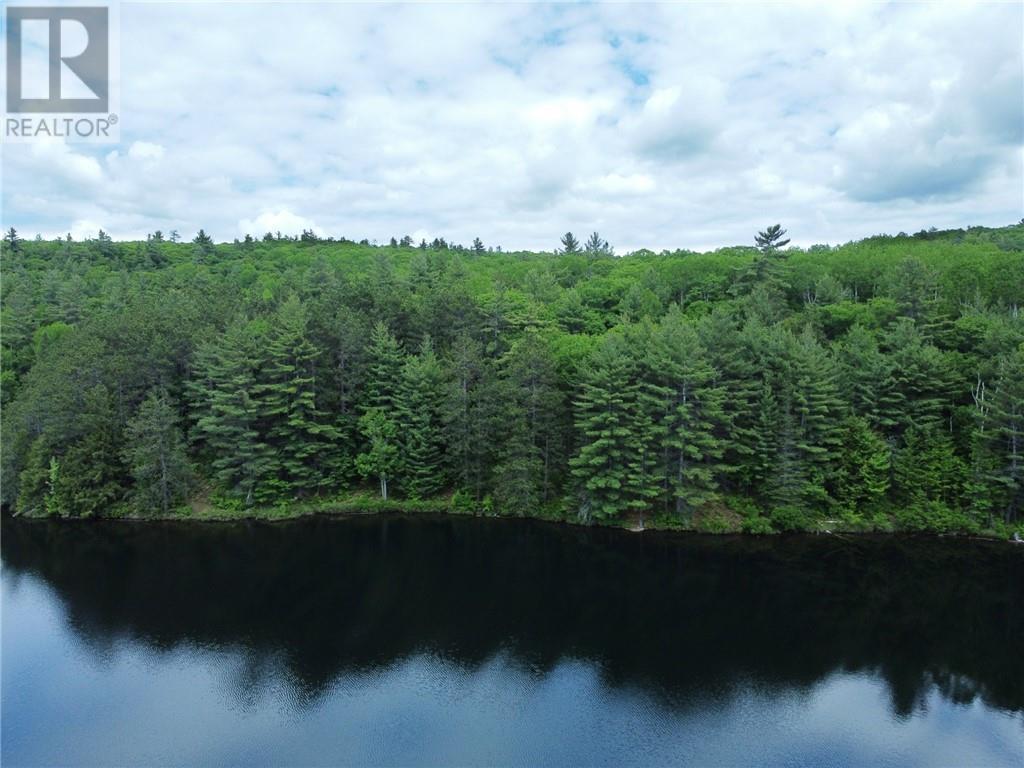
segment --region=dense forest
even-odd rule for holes
[[[347,509],[371,499],[392,509],[430,508],[459,512],[759,533],[792,530],[918,530],[1011,533],[1021,525],[1024,483],[1024,222],[1013,226],[878,236],[840,246],[788,247],[784,229],[770,226],[745,245],[705,253],[640,251],[620,256],[596,233],[584,242],[567,233],[552,253],[530,253],[400,238],[385,244],[274,234],[217,245],[202,230],[190,241],[157,232],[140,242],[21,239],[12,228],[2,243],[2,353],[3,505],[18,514],[36,516],[196,516],[209,509],[240,516],[267,509]]]

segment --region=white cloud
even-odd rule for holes
[[[250,234],[254,236],[260,236],[268,232],[275,233],[279,232],[286,235],[297,235],[307,229],[323,235],[322,230],[311,220],[296,214],[286,209],[281,209],[276,211],[264,211],[253,220],[243,219],[238,222],[238,234]]]
[[[189,235],[202,227],[221,240],[249,232],[317,230],[327,234],[380,240],[418,231],[468,244],[477,235],[490,246],[552,248],[565,230],[599,231],[622,252],[637,247],[705,247],[748,241],[756,228],[781,220],[797,242],[840,241],[880,232],[1015,221],[1023,215],[1021,5],[768,6],[676,5],[325,5],[127,3],[121,10],[122,146],[10,145],[3,148],[3,225],[55,235],[82,221],[122,236],[172,228]]]
[[[164,154],[164,147],[158,144],[142,141],[134,141],[130,147],[128,153],[129,157],[135,160],[159,160]]]
[[[648,193],[654,190],[656,183],[650,175],[644,174],[635,174],[623,175],[616,173],[610,173],[596,179],[591,182],[580,185],[584,191],[592,189],[610,195],[639,195]]]
[[[104,227],[95,221],[85,220],[75,220],[70,227],[69,232],[75,240],[79,241],[96,238],[99,232]]]

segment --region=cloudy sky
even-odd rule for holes
[[[797,244],[844,241],[881,232],[1016,222],[1024,215],[1024,83],[1022,73],[1023,4],[806,6],[453,4],[367,5],[172,3],[120,5],[121,141],[118,145],[39,143],[3,147],[3,224],[29,234],[93,236],[100,226],[117,237],[139,237],[157,228],[190,236],[202,226],[219,241],[276,229],[382,240],[405,235],[549,250],[563,231],[600,231],[621,252],[636,248],[702,248],[749,242],[756,228],[781,220]]]

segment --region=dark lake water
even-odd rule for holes
[[[380,517],[355,519],[310,519],[277,525],[55,524],[4,520],[2,534],[2,765],[597,765],[1024,766],[1024,547],[967,541],[809,537],[752,539],[628,533],[563,527],[527,521]]]

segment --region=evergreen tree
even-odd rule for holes
[[[766,474],[763,463],[768,455],[766,451],[767,430],[774,430],[773,415],[765,411],[774,407],[770,388],[765,387],[763,366],[754,358],[754,350],[761,346],[758,328],[748,328],[741,332],[737,327],[737,318],[728,311],[718,310],[702,320],[696,328],[715,376],[711,383],[724,391],[722,423],[715,430],[716,437],[723,443],[722,474],[720,482],[726,489],[741,492],[759,488]]]
[[[643,512],[660,493],[662,485],[659,473],[659,431],[654,419],[663,391],[641,378],[637,362],[630,352],[627,340],[621,336],[611,336],[596,351],[584,376],[582,392],[576,404],[576,430],[581,445],[571,463],[572,473],[577,479],[579,494],[579,515],[582,520],[615,518],[629,512]]]
[[[343,477],[348,477],[354,469],[355,448],[359,441],[358,420],[359,416],[358,399],[365,390],[367,374],[367,346],[368,328],[362,316],[342,305],[328,314],[319,316],[312,337],[313,343],[327,352],[321,357],[320,374],[317,384],[317,401],[323,403],[321,410],[325,415],[326,423],[331,423],[338,433],[334,445],[334,458]]]
[[[1020,346],[1017,350],[1000,360],[997,376],[985,415],[985,447],[990,458],[987,464],[989,470],[988,481],[993,490],[992,497],[1004,521],[1009,524],[1018,520],[1024,505],[1024,346]]]
[[[813,337],[808,330],[794,340],[792,358],[792,382],[789,398],[799,431],[799,458],[807,467],[809,483],[804,496],[820,504],[827,503],[828,499],[825,489],[831,478],[831,468],[841,443],[839,424],[845,415],[843,402],[839,396],[836,365],[830,355]]]
[[[193,241],[195,257],[198,261],[203,262],[209,257],[213,255],[214,251],[213,240],[203,229],[200,229]]]
[[[598,232],[593,232],[586,242],[584,247],[584,251],[588,256],[592,256],[614,255],[614,251],[607,241],[601,238]]]
[[[763,231],[758,232],[755,238],[756,245],[763,255],[768,256],[772,255],[779,249],[789,244],[790,239],[783,239],[786,233],[779,223],[768,227]]]
[[[893,361],[881,352],[876,337],[863,326],[855,325],[846,335],[837,346],[836,354],[840,372],[839,381],[843,397],[855,415],[866,418],[872,428],[883,432],[897,426],[903,399],[890,385],[893,381]]]
[[[301,495],[315,492],[334,481],[344,470],[340,454],[335,445],[339,434],[319,410],[316,400],[316,363],[320,353],[307,338],[307,313],[297,297],[293,295],[283,303],[277,312],[266,340],[264,359],[254,391],[260,422],[260,430],[273,454],[271,465],[274,475],[275,495]]]
[[[384,410],[390,418],[394,418],[396,400],[401,380],[404,355],[401,344],[381,321],[374,325],[370,335],[370,344],[367,352],[368,362],[368,372],[364,408],[379,408]]]
[[[558,388],[554,361],[544,342],[535,334],[528,334],[502,359],[502,411],[500,419],[502,439],[497,453],[495,471],[495,494],[504,509],[520,513],[534,512],[538,506],[551,500],[557,471],[563,456],[563,447],[560,437],[563,432],[560,416],[563,406],[563,397]]]
[[[940,429],[948,420],[954,392],[958,387],[955,378],[955,369],[949,356],[924,340],[920,332],[911,320],[902,317],[884,337],[890,352],[891,367],[888,378],[882,385],[885,390],[883,418],[885,423],[893,423],[896,434],[901,434],[913,427],[920,429]]]
[[[715,498],[725,450],[723,437],[727,419],[725,411],[725,388],[716,381],[717,373],[708,362],[695,329],[677,309],[666,317],[649,345],[651,349],[649,367],[651,377],[659,383],[665,396],[659,406],[658,420],[662,435],[662,457],[666,496],[676,515],[685,520],[699,507]]]
[[[474,500],[481,501],[489,485],[489,476],[498,442],[493,437],[501,433],[500,427],[504,422],[499,417],[504,400],[499,394],[492,364],[484,357],[482,344],[464,332],[455,341],[451,349],[448,367],[450,374],[447,384],[443,411],[444,435],[448,465],[458,487],[471,493]]]
[[[757,234],[754,240],[759,251],[750,264],[737,270],[730,292],[735,296],[745,296],[754,293],[756,289],[760,289],[759,304],[766,304],[774,306],[772,314],[778,315],[777,308],[785,305],[785,294],[789,286],[783,275],[784,269],[785,254],[780,253],[780,249],[789,243],[789,239],[782,239],[786,232],[780,225],[776,224]]]
[[[629,362],[622,351],[605,343],[585,373],[582,390],[575,407],[577,439],[581,442],[578,452],[571,463],[573,476],[577,478],[580,490],[579,517],[585,522],[616,517],[629,508],[627,465],[630,456],[631,418],[632,403],[624,385],[630,372]]]
[[[579,242],[572,232],[567,232],[560,240],[562,247],[559,252],[566,255],[572,255],[577,254],[581,251]]]
[[[960,494],[967,477],[967,469],[962,459],[957,456],[952,442],[947,434],[935,427],[911,427],[893,456],[893,487],[894,495],[899,504],[905,507],[923,507],[930,502],[938,502],[946,508],[958,506]]]
[[[764,484],[764,497],[768,501],[774,519],[777,512],[800,515],[799,522],[796,526],[783,523],[782,529],[799,528],[807,519],[808,507],[807,498],[816,489],[812,486],[807,464],[802,461],[801,450],[804,446],[801,442],[796,418],[784,404],[779,410],[775,423],[776,433],[772,442],[774,447]]]
[[[165,515],[175,505],[185,498],[191,481],[191,470],[185,452],[185,445],[177,421],[177,415],[165,392],[152,391],[140,406],[136,416],[127,423],[124,458],[134,481],[132,496],[137,507],[143,511],[158,509]]]
[[[937,292],[936,275],[916,257],[906,257],[898,264],[892,274],[888,288],[888,293],[895,300],[902,315],[917,322],[923,319]]]
[[[872,431],[867,419],[853,416],[847,418],[841,426],[841,445],[836,473],[836,498],[845,509],[854,512],[866,512],[877,508],[884,498],[889,488],[891,471],[891,451],[889,445],[876,433]]]
[[[442,405],[444,394],[444,374],[428,336],[424,341],[418,355],[408,357],[402,368],[396,403],[396,421],[401,429],[400,483],[404,492],[412,498],[424,498],[434,495],[445,486]]]
[[[193,399],[198,402],[198,417],[194,429],[195,437],[205,446],[212,457],[210,464],[215,478],[228,493],[242,499],[247,506],[259,501],[269,500],[274,494],[273,480],[277,462],[260,429],[260,407],[256,398],[260,348],[263,340],[255,328],[246,323],[236,322],[197,359],[196,375],[191,388]]]
[[[121,457],[123,436],[117,422],[111,395],[104,385],[99,384],[86,390],[82,396],[76,430],[81,436],[71,444],[63,455],[50,458],[46,507],[50,513],[66,517],[95,517],[108,511],[125,496],[124,480],[126,473]]]
[[[537,510],[541,503],[538,478],[542,473],[542,464],[536,448],[530,437],[526,420],[515,403],[504,410],[504,425],[501,448],[493,470],[495,499],[501,511],[510,514],[525,515]]]
[[[21,241],[15,228],[11,227],[4,235],[3,242],[5,249],[12,253],[18,253]]]

